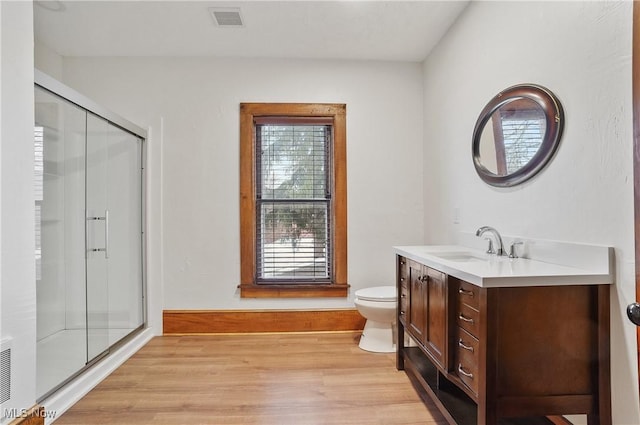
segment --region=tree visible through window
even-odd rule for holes
[[[332,125],[305,124],[303,117],[300,124],[278,125],[275,117],[272,124],[256,124],[256,154],[261,159],[256,161],[257,191],[256,196],[257,216],[257,282],[269,283],[307,280],[311,282],[326,282],[330,280],[331,245],[329,216],[327,212],[331,210],[331,195],[329,177],[332,137]]]
[[[241,218],[241,297],[346,296],[348,286],[346,282],[346,146],[345,106],[334,104],[241,104]]]

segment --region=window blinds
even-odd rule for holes
[[[256,283],[324,283],[330,280],[331,274],[331,195],[329,174],[331,157],[332,126],[318,122],[300,123],[281,120],[275,123],[256,123]]]
[[[546,128],[546,119],[543,110],[527,109],[509,113],[507,117],[503,115],[501,120],[506,162],[506,170],[507,174],[513,173],[527,164],[538,151],[544,137]]]

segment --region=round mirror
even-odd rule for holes
[[[552,92],[542,86],[532,85],[517,85],[498,93],[482,110],[474,128],[472,150],[475,169],[485,182],[494,186],[508,187],[524,182],[540,171],[549,161],[557,148],[561,137],[564,121],[563,111],[559,101]]]

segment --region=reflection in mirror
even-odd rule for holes
[[[546,122],[544,112],[538,104],[530,99],[523,98],[511,101],[503,105],[491,115],[491,125],[485,125],[480,141],[480,157],[484,166],[493,173],[500,176],[511,174],[519,170],[529,162],[540,148],[546,129]]]
[[[563,113],[559,103],[553,94],[540,86],[526,85],[518,85],[510,88],[500,93],[489,102],[480,115],[474,131],[473,148],[474,164],[479,175],[486,182],[495,186],[510,186],[523,182],[537,173],[549,161],[559,142],[563,124]]]

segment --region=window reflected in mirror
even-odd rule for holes
[[[486,125],[481,136],[480,155],[483,164],[488,170],[497,175],[504,176],[518,171],[530,161],[538,151],[542,142],[546,129],[546,122],[544,112],[537,103],[529,99],[518,99],[504,105],[491,115],[491,125]]]
[[[549,161],[557,148],[562,132],[564,115],[560,104],[555,95],[543,87],[534,85],[517,85],[498,93],[483,109],[476,123],[473,138],[473,155],[474,165],[479,176],[487,183],[494,186],[511,186],[524,182],[540,171]]]

